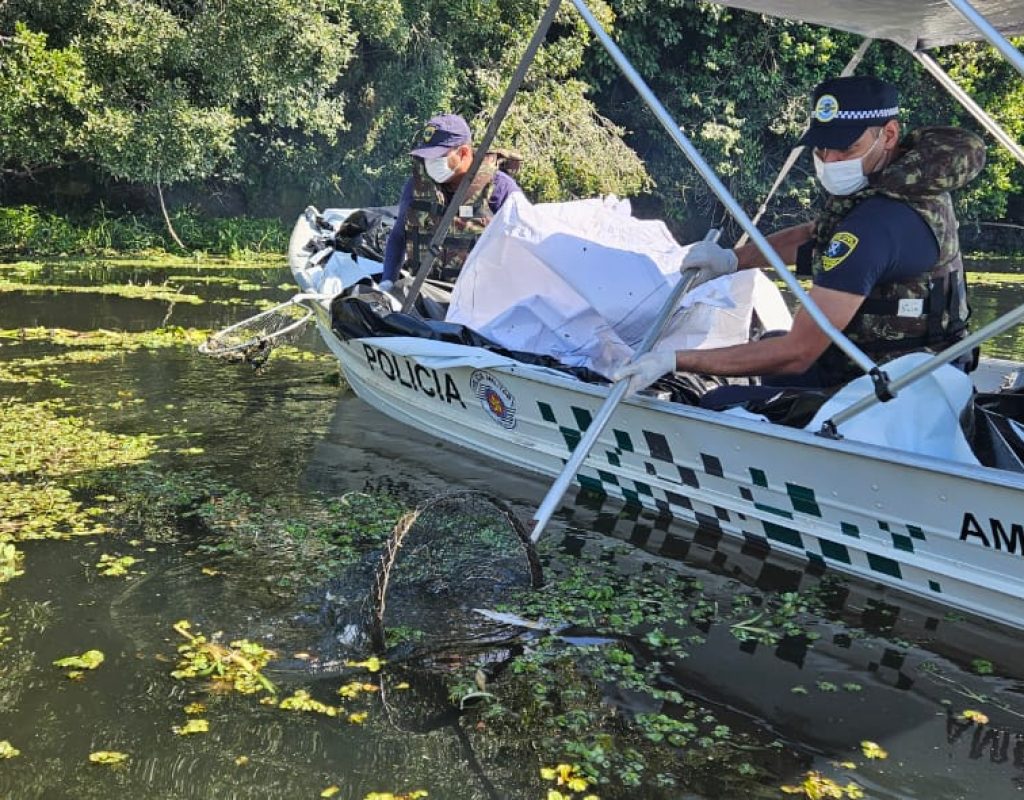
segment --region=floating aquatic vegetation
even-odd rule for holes
[[[155,437],[148,435],[127,436],[114,434],[92,428],[86,420],[67,414],[65,405],[55,400],[29,403],[7,400],[0,402],[0,479],[12,480],[24,476],[37,481],[41,478],[74,478],[76,473],[137,463],[149,457],[155,450]]]
[[[286,710],[319,713],[331,717],[337,717],[344,709],[325,704],[312,698],[306,690],[299,689],[292,695],[281,700],[277,707]]]
[[[182,736],[209,732],[209,721],[204,719],[190,719],[183,725],[176,725],[172,727],[172,731],[176,734]]]
[[[52,662],[54,666],[64,669],[70,669],[66,676],[73,679],[79,678],[84,670],[94,670],[100,666],[103,662],[105,657],[101,650],[90,650],[78,656],[71,656],[59,659]]]
[[[347,699],[353,699],[358,698],[360,694],[368,692],[375,692],[380,690],[378,685],[357,681],[353,681],[340,687],[336,692],[341,696]],[[409,685],[405,684],[406,688]]]
[[[982,712],[971,709],[960,711],[959,718],[960,718],[966,721],[974,722],[980,726],[989,724],[989,720],[988,716]]]
[[[346,661],[344,666],[358,668],[363,668],[372,673],[375,673],[380,671],[386,662],[375,656],[373,656],[364,661]]]
[[[786,794],[802,795],[810,800],[841,800],[845,798],[852,800],[859,800],[866,796],[860,786],[854,782],[849,782],[844,786],[832,779],[824,776],[814,770],[806,773],[802,782],[796,785],[785,785],[780,788]]]
[[[93,351],[133,352],[139,350],[155,350],[171,347],[196,346],[204,341],[209,331],[171,326],[135,332],[101,329],[85,331],[37,326],[29,328],[0,329],[0,339],[18,343],[40,342],[66,348],[83,348]]]
[[[128,760],[129,755],[125,753],[116,751],[96,751],[89,754],[89,760],[91,763],[107,765],[116,765],[121,764]]]
[[[0,541],[24,541],[38,539],[65,539],[75,536],[88,536],[106,533],[108,529],[107,525],[96,518],[103,514],[103,509],[85,506],[75,499],[68,489],[41,483],[26,484],[15,481],[0,480]]]
[[[194,702],[185,706],[183,710],[185,714],[191,716],[206,713],[207,707],[203,702]]]
[[[142,561],[130,555],[120,556],[107,554],[105,553],[100,555],[100,560],[96,566],[100,575],[112,577],[130,577],[129,570],[133,565]]]
[[[333,797],[340,792],[340,787],[333,785],[324,789],[320,794],[320,798],[328,798]]]
[[[31,357],[5,359],[0,365],[0,381],[21,384],[36,384],[44,382],[56,387],[67,388],[73,385],[66,377],[68,365],[103,363],[139,351],[153,351],[170,348],[193,348],[206,339],[208,331],[170,326],[157,329],[137,332],[105,330],[79,331],[57,328],[44,328],[0,329],[0,342],[8,341],[13,345],[30,343],[50,345],[61,350]],[[126,393],[110,407],[121,408],[128,404],[142,404],[143,400]]]
[[[148,285],[114,284],[96,286],[80,285],[64,285],[42,284],[9,280],[0,275],[0,291],[6,292],[80,294],[91,294],[107,296],[114,296],[130,299],[150,300],[198,305],[206,302],[198,296],[184,293],[174,287],[165,285]]]
[[[179,661],[176,669],[170,674],[177,679],[208,678],[243,694],[251,694],[264,690],[274,695],[277,689],[260,671],[274,657],[274,653],[258,644],[244,640],[232,641],[229,647],[207,641],[204,636],[192,634],[190,622],[183,620],[174,624],[173,629],[189,641],[178,647]]]
[[[9,759],[19,756],[21,751],[16,748],[7,740],[0,740],[0,759]]]
[[[553,782],[559,787],[564,787],[569,793],[558,790],[553,792],[549,790],[548,796],[549,800],[570,800],[575,797],[577,793],[587,792],[594,782],[591,778],[583,773],[578,765],[562,763],[554,767],[544,767],[539,770],[542,779]],[[582,800],[598,800],[597,795],[587,794]]]
[[[984,659],[974,659],[971,663],[971,668],[976,674],[983,675],[989,675],[994,673],[994,666],[991,661]]]
[[[14,545],[9,542],[4,542],[0,538],[0,583],[6,582],[16,577],[23,575],[25,571],[21,568],[23,561],[23,553],[17,549]]]

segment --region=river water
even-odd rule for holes
[[[202,632],[259,641],[279,653],[266,672],[287,693],[301,688],[323,698],[360,669],[314,671],[316,656],[345,653],[324,605],[329,592],[345,592],[326,578],[294,602],[273,590],[281,568],[269,557],[251,574],[232,577],[207,534],[187,535],[190,511],[183,510],[176,539],[142,538],[125,517],[105,536],[22,542],[24,575],[0,584],[0,734],[22,753],[0,762],[0,798],[271,798],[333,796],[360,800],[373,792],[429,791],[430,798],[547,798],[528,745],[482,739],[452,705],[437,678],[407,667],[390,675],[392,706],[374,699],[364,724],[346,724],[315,714],[290,714],[237,693],[210,695],[204,686],[170,677],[182,639],[171,626],[184,618]],[[877,587],[845,583],[827,611],[811,612],[816,640],[790,636],[771,644],[739,640],[727,625],[704,625],[704,640],[685,660],[663,666],[660,681],[701,702],[734,728],[785,752],[767,758],[779,784],[797,784],[808,769],[839,775],[838,763],[857,759],[855,779],[869,798],[1019,797],[1024,787],[1024,650],[1014,633],[938,607],[889,596]],[[487,489],[528,514],[546,492],[547,482],[415,433],[371,409],[333,378],[338,370],[314,336],[299,343],[320,357],[274,359],[260,372],[203,358],[189,345],[143,348],[31,369],[27,363],[59,352],[52,342],[13,336],[0,340],[0,364],[20,368],[0,381],[0,400],[28,404],[56,398],[95,429],[126,436],[161,436],[157,449],[140,463],[155,479],[186,471],[238,489],[274,508],[381,487],[425,494],[452,486]],[[215,329],[250,314],[258,302],[289,297],[285,269],[234,265],[58,264],[17,270],[0,266],[0,280],[58,287],[51,291],[0,289],[0,329],[45,328],[142,333],[158,328]],[[818,585],[819,579],[784,561],[764,563],[724,544],[709,547],[675,524],[589,497],[566,502],[552,525],[546,558],[563,565],[591,555],[629,576],[656,567],[699,581],[710,601],[743,591],[770,599]],[[1009,279],[976,283],[971,295],[980,323],[1024,301],[1024,284]],[[52,661],[92,649],[103,651],[105,662],[79,680],[68,680]],[[95,566],[102,552],[133,553],[141,559],[127,579],[100,577]],[[173,287],[202,301],[77,291],[106,286]],[[641,786],[630,791],[594,789],[602,798],[730,796]],[[205,702],[210,732],[182,737],[172,730],[186,721],[185,704]],[[988,346],[989,356],[1024,358],[1022,338],[1011,331]],[[129,753],[127,763],[113,768],[88,762],[97,750]],[[866,762],[859,747],[865,739],[878,743],[890,757]],[[981,710],[988,722],[974,724],[957,715],[965,709]],[[630,710],[627,691],[606,700]]]

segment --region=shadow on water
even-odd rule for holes
[[[282,606],[270,591],[278,565],[262,562],[256,575],[227,576],[211,535],[182,523],[186,534],[177,544],[133,543],[131,530],[88,540],[25,542],[26,575],[1,586],[0,644],[0,739],[10,739],[23,755],[0,763],[0,796],[16,798],[184,797],[271,798],[316,796],[331,784],[343,787],[343,800],[378,791],[429,789],[431,798],[540,797],[534,763],[517,764],[523,742],[481,743],[449,700],[442,677],[407,663],[371,675],[344,662],[367,655],[337,626],[367,589],[356,580],[327,582],[297,606]],[[806,571],[775,553],[770,558],[651,514],[581,495],[562,507],[544,542],[550,566],[588,559],[638,581],[661,570],[693,579],[710,608],[747,595],[752,619],[790,592],[816,595],[819,603],[802,617],[803,633],[774,640],[737,636],[737,620],[709,616],[695,625],[705,642],[671,664],[642,639],[619,639],[642,664],[658,665],[660,683],[716,710],[718,718],[768,744],[777,737],[787,744],[786,774],[857,755],[861,740],[879,741],[891,758],[861,765],[856,776],[871,798],[1010,797],[1024,785],[1024,643],[1012,632],[879,587]],[[498,494],[528,519],[548,487],[547,481],[429,438],[380,415],[346,390],[323,381],[330,362],[274,361],[262,374],[205,361],[186,348],[165,348],[55,367],[68,386],[0,384],[0,394],[27,402],[63,396],[98,427],[117,433],[159,433],[162,451],[142,467],[158,474],[203,470],[272,507],[377,487],[418,497],[456,486]],[[285,694],[301,687],[321,702],[338,704],[338,679],[374,682],[374,697],[348,703],[349,711],[372,711],[362,724],[282,711],[236,693],[210,695],[203,684],[171,679],[179,639],[170,628],[180,618],[211,635],[258,640],[279,653],[268,673]],[[167,302],[92,295],[0,294],[1,327],[150,330],[166,319]],[[170,324],[209,329],[241,319],[249,308],[209,304],[174,307]],[[103,667],[71,682],[51,661],[93,648],[106,653]],[[128,580],[99,577],[94,565],[104,553],[132,553],[142,559]],[[199,699],[208,705],[209,734],[179,737],[171,728],[185,721],[183,706]],[[979,317],[996,314],[1022,293],[986,286],[974,296]],[[631,713],[674,709],[608,686],[606,699]],[[55,351],[43,342],[0,348],[0,360],[38,358]],[[133,754],[126,767],[112,770],[87,763],[95,750],[121,750]],[[185,287],[208,300],[239,293],[213,281]],[[1024,349],[1008,338],[993,355],[1018,358]],[[594,643],[582,629],[561,632],[574,645]],[[246,303],[288,296],[269,291],[245,293]],[[989,722],[965,722],[959,712],[981,708]],[[264,287],[283,283],[285,275],[258,273]],[[985,662],[994,674],[977,674]]]
[[[892,590],[803,567],[775,552],[769,558],[727,538],[714,538],[650,512],[583,493],[563,506],[549,534],[558,560],[588,556],[639,580],[653,564],[699,580],[706,599],[726,605],[740,592],[752,596],[751,618],[772,599],[789,592],[814,593],[821,601],[807,628],[815,638],[788,636],[770,644],[736,638],[730,624],[704,624],[705,644],[690,651],[689,657],[663,670],[663,683],[700,699],[737,724],[768,733],[813,754],[818,769],[859,754],[860,741],[877,741],[890,752],[890,759],[861,767],[856,776],[872,797],[960,798],[980,791],[994,797],[1011,796],[1024,782],[1024,643],[1014,631]],[[424,491],[439,491],[452,484],[493,491],[510,500],[527,519],[547,489],[546,481],[443,444],[389,420],[350,395],[339,399],[328,433],[317,444],[306,475],[312,485],[330,493],[352,490],[380,478],[382,468],[392,482],[411,484]],[[961,711],[981,707],[989,724],[977,725],[958,717]],[[657,662],[657,655],[637,642],[630,642],[640,657]]]

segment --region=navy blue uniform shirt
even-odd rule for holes
[[[822,258],[824,270],[815,276],[814,281],[817,286],[863,296],[868,296],[876,284],[904,279],[930,270],[938,260],[939,250],[934,234],[919,214],[903,202],[880,196],[873,196],[859,203],[838,226]]]

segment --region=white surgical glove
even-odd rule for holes
[[[618,368],[611,375],[612,380],[617,382],[627,378],[630,380],[627,396],[633,394],[646,388],[663,375],[675,371],[676,359],[675,350],[662,350],[644,354],[632,362]]]
[[[715,243],[702,241],[693,245],[686,254],[679,270],[684,271],[691,268],[698,268],[698,274],[692,283],[691,288],[712,279],[735,272],[738,264],[738,257],[732,249],[723,248]]]
[[[393,281],[389,280],[383,280],[378,283],[378,289],[383,292],[388,292],[392,289],[394,285]]]

